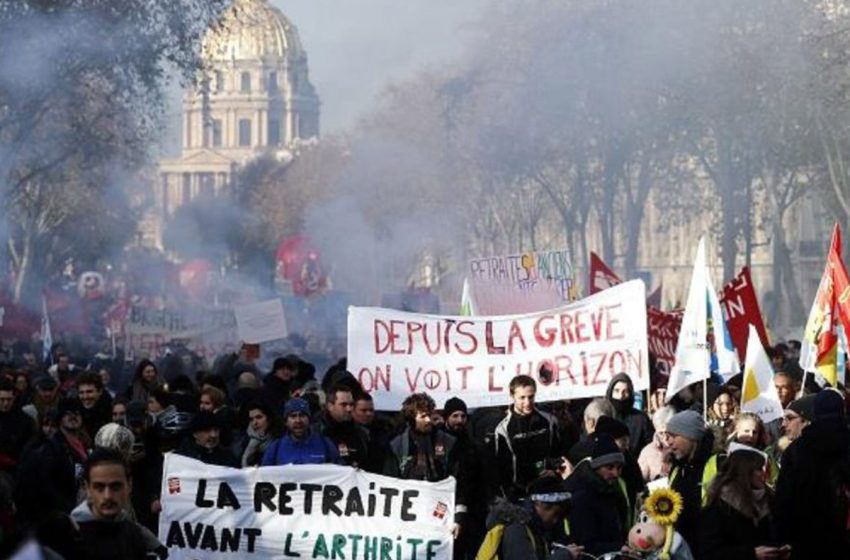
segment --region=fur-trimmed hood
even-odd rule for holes
[[[514,504],[504,498],[497,498],[490,508],[486,521],[486,528],[488,531],[493,527],[499,524],[509,525],[517,523],[526,524],[531,520],[531,514],[527,509],[519,505]]]

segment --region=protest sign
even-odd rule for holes
[[[220,560],[254,558],[265,560],[282,560],[287,558],[373,560],[393,559],[448,560],[452,558],[452,539],[455,481],[452,477],[437,483],[403,480],[376,475],[357,469],[333,465],[296,465],[243,469],[235,469],[210,465],[172,453],[165,456],[161,493],[162,507],[159,524],[159,539],[166,545],[171,560]]]
[[[662,375],[668,376],[675,362],[675,355],[682,319],[682,311],[665,312],[653,307],[647,307],[648,327],[648,341],[649,351],[656,356],[656,366]]]
[[[624,372],[631,376],[637,390],[647,389],[648,379],[645,285],[637,279],[571,304],[542,312],[515,316],[481,317],[444,316],[405,313],[387,309],[350,307],[348,317],[348,368],[374,398],[376,409],[397,410],[407,395],[427,391],[439,404],[451,396],[461,397],[469,407],[499,405],[508,402],[508,384],[515,375],[527,374],[538,380],[537,401],[599,396],[603,394],[613,375]]]
[[[548,251],[536,251],[500,256],[495,256],[469,260],[467,274],[469,295],[475,301],[477,315],[498,315],[536,312],[557,307],[576,298],[575,276],[569,249]]]
[[[238,338],[246,343],[257,344],[287,337],[287,329],[282,302],[277,298],[235,307],[235,317],[237,325]]]
[[[164,355],[168,347],[175,345],[181,345],[203,357],[212,358],[219,354],[236,350],[235,345],[237,338],[235,317],[232,308],[209,308],[195,307],[158,309],[134,305],[128,311],[124,328],[124,348],[128,357],[146,357],[155,359]]]

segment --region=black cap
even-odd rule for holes
[[[598,434],[609,434],[614,439],[631,435],[626,424],[612,417],[602,415],[599,417],[596,424],[595,433]]]
[[[190,424],[190,432],[194,433],[197,432],[207,430],[214,428],[220,428],[218,420],[214,413],[207,411],[201,411],[194,415]]]
[[[58,386],[57,382],[54,378],[49,375],[45,375],[40,377],[35,381],[34,386],[38,389],[49,391],[53,390]]]
[[[57,407],[58,417],[61,419],[67,414],[71,413],[82,414],[83,408],[82,403],[76,398],[65,397],[60,400]]]
[[[462,411],[467,414],[467,406],[464,401],[457,397],[450,397],[445,403],[443,409],[443,416],[447,418],[449,416],[453,413],[457,411]]]

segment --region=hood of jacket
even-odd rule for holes
[[[630,377],[626,373],[621,373],[616,375],[610,380],[605,395],[608,400],[613,402],[612,394],[614,386],[620,381],[627,383],[630,395],[628,399],[626,399],[628,406],[623,408],[631,409],[634,405],[635,399],[634,385]]]
[[[520,505],[513,504],[508,500],[504,498],[497,498],[490,507],[486,522],[486,529],[489,530],[493,527],[499,524],[509,525],[517,523],[526,524],[530,521],[531,515],[529,511]]]

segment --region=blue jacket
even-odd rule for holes
[[[308,464],[322,464],[326,463],[341,464],[340,457],[335,444],[328,438],[312,432],[304,441],[294,440],[289,434],[270,443],[265,452],[260,466],[269,466],[293,464],[297,465]]]

